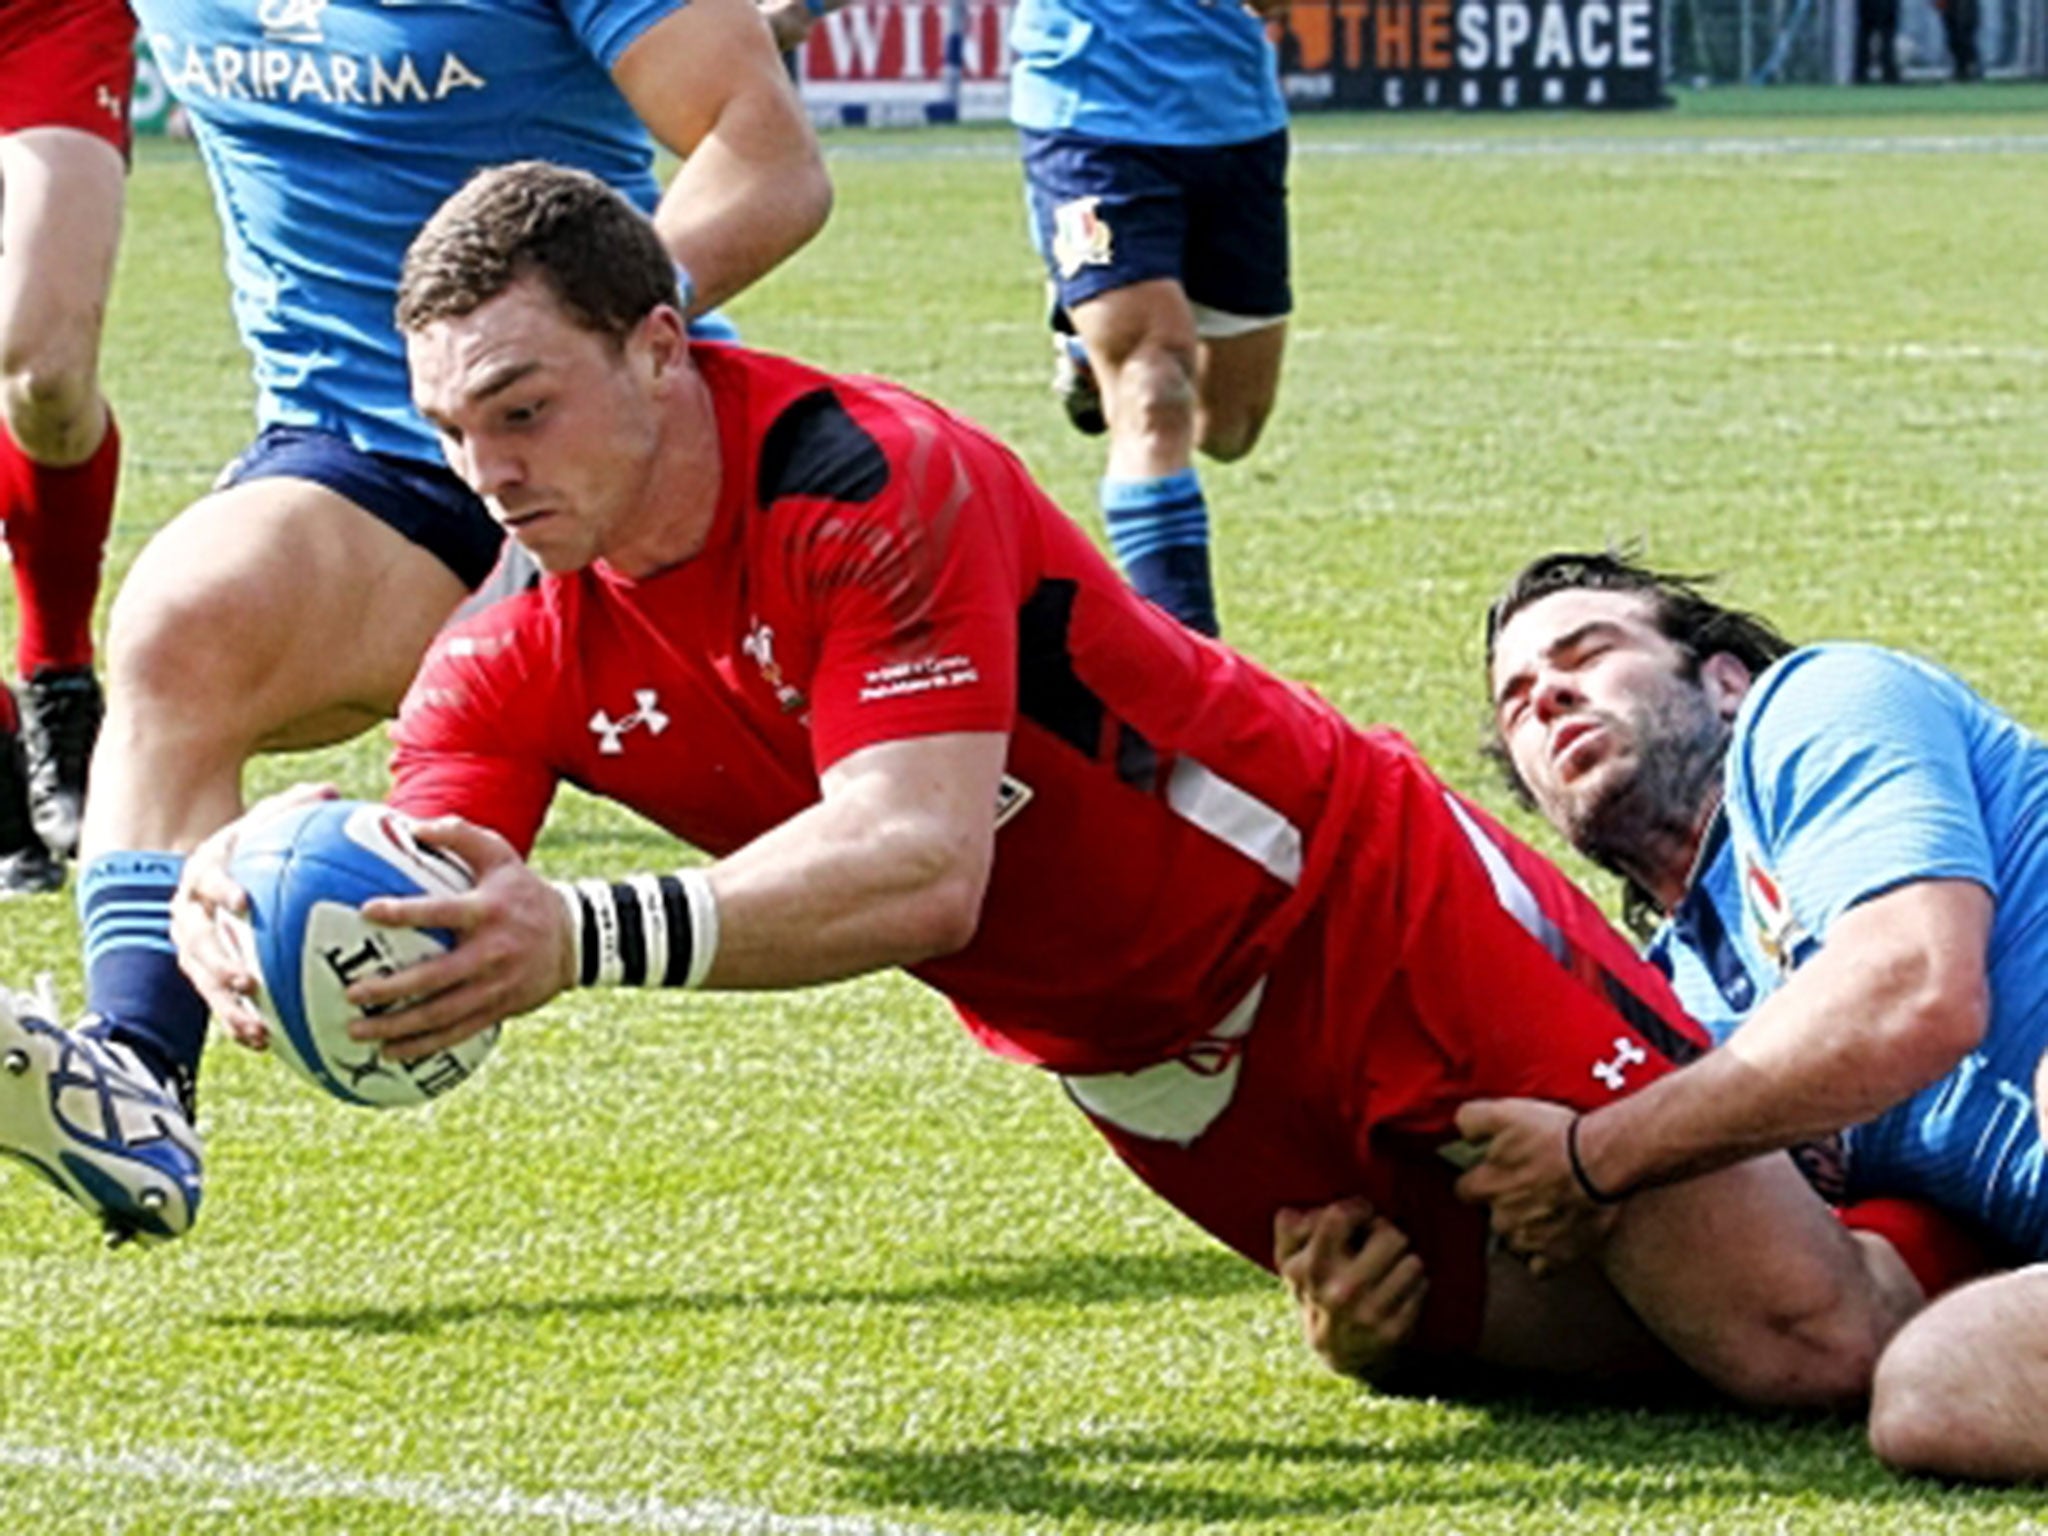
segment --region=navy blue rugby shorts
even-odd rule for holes
[[[1062,306],[1069,309],[1106,292],[1147,280],[1177,279],[1193,305],[1226,321],[1205,331],[1252,328],[1228,325],[1229,320],[1268,322],[1284,317],[1292,309],[1286,205],[1287,131],[1245,142],[1211,147],[1178,147],[1115,142],[1072,133],[1021,130],[1027,201],[1035,239]]]
[[[504,535],[479,498],[448,468],[432,461],[363,451],[335,433],[297,426],[273,425],[263,429],[253,444],[223,470],[214,485],[217,490],[264,478],[295,478],[314,482],[341,495],[437,558],[469,589],[478,588],[495,566]]]

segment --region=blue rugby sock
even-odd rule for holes
[[[185,860],[181,853],[119,852],[93,858],[80,873],[77,898],[85,937],[88,1009],[102,1017],[104,1034],[135,1050],[187,1094],[196,1077],[209,1019],[208,1007],[178,967],[170,932],[170,904]]]
[[[1101,482],[1100,497],[1111,545],[1134,588],[1192,630],[1211,637],[1220,633],[1209,561],[1209,523],[1206,503],[1196,472],[1190,468],[1171,475],[1147,479],[1106,478]]]

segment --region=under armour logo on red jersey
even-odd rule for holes
[[[598,749],[601,755],[621,755],[625,750],[623,737],[636,728],[644,727],[651,735],[660,735],[670,725],[670,718],[659,710],[656,691],[649,689],[635,690],[635,709],[616,722],[601,708],[588,721],[589,728],[599,739]]]
[[[109,86],[102,84],[95,89],[95,101],[97,106],[106,112],[117,121],[124,120],[124,111],[122,101]]]
[[[1646,1051],[1629,1037],[1615,1037],[1614,1043],[1616,1054],[1612,1060],[1593,1064],[1591,1073],[1611,1090],[1618,1093],[1624,1089],[1627,1069],[1631,1066],[1646,1063],[1649,1059]]]

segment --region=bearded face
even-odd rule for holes
[[[1538,805],[1578,851],[1608,870],[1627,873],[1639,868],[1644,850],[1694,831],[1711,796],[1727,746],[1729,726],[1707,699],[1693,667],[1646,694],[1597,717],[1614,746],[1604,761],[1555,789],[1553,805],[1539,792]]]
[[[1734,712],[1748,673],[1727,656],[1698,665],[1660,630],[1648,598],[1629,592],[1568,590],[1540,599],[1511,617],[1498,636],[1493,675],[1496,729],[1507,756],[1538,809],[1579,850],[1603,866],[1634,878],[1670,874],[1669,864],[1687,857],[1705,809],[1711,803]]]

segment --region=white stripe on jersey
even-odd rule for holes
[[[1542,910],[1530,888],[1508,862],[1499,848],[1474,821],[1455,796],[1445,793],[1445,802],[1481,859],[1500,903],[1531,935],[1536,937],[1560,964],[1568,964],[1569,951],[1561,932]]]
[[[1288,886],[1298,885],[1303,868],[1302,836],[1299,830],[1274,808],[1188,757],[1176,760],[1167,785],[1167,803],[1173,811],[1252,860]]]

